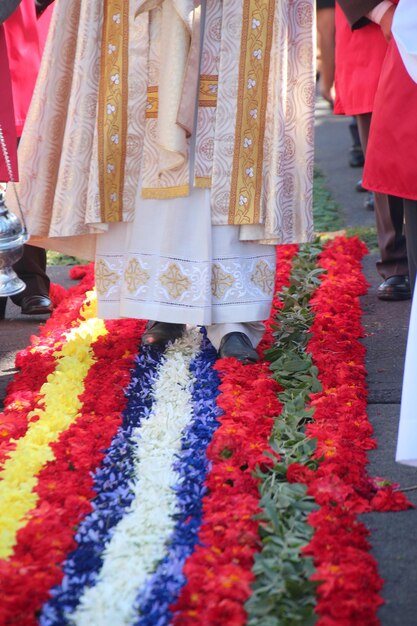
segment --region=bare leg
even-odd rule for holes
[[[320,91],[322,95],[329,103],[333,104],[334,96],[335,53],[335,8],[324,8],[317,11],[317,34],[318,46],[320,50]]]

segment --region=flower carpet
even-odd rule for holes
[[[372,537],[360,518],[363,512],[405,509],[410,506],[404,495],[386,480],[371,477],[367,471],[367,452],[376,446],[366,412],[367,394],[359,296],[367,289],[360,262],[367,249],[357,238],[338,238],[328,243],[278,247],[275,305],[259,350],[262,358],[256,365],[241,365],[233,359],[218,360],[202,329],[190,329],[164,352],[139,347],[145,322],[131,319],[104,322],[96,318],[92,266],[75,269],[82,281],[60,296],[60,303],[31,345],[17,355],[18,374],[10,385],[0,421],[0,626],[47,626],[376,626],[383,582],[370,552]]]

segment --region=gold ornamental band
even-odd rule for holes
[[[143,188],[141,192],[142,198],[147,199],[167,199],[181,197],[186,197],[190,194],[190,189],[188,184],[183,185],[168,187]]]
[[[218,83],[218,75],[200,75],[199,94],[199,103],[198,103],[200,107],[216,107],[217,103]]]
[[[196,176],[195,179],[194,186],[197,188],[211,188],[212,186],[212,177],[210,176]]]
[[[275,0],[243,0],[243,11],[238,85],[235,144],[233,161],[228,223],[237,225],[256,224],[260,222],[263,152],[270,60],[273,32]]]
[[[198,105],[201,107],[216,107],[217,101],[218,75],[203,75],[200,77],[199,96],[199,100]],[[158,86],[149,86],[147,92],[147,101],[145,117],[148,119],[157,118],[158,114],[159,103]]]
[[[149,86],[147,92],[147,101],[145,117],[148,119],[157,118],[158,116],[158,109],[159,99],[158,90],[158,86]]]
[[[127,134],[128,69],[129,17],[129,1],[123,0],[104,0],[104,14],[103,18],[100,72],[100,83],[98,103],[98,146],[100,205],[101,217],[104,222],[112,222],[123,221],[123,193],[124,189]]]

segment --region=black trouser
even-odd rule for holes
[[[403,232],[403,219],[404,213],[403,200],[397,197],[379,193],[375,193],[375,214],[378,242],[381,260],[376,263],[377,270],[383,279],[396,275],[404,275],[408,274],[407,252],[406,239]],[[371,113],[356,115],[362,148],[366,159],[366,151],[368,140],[371,121]]]
[[[26,289],[11,298],[18,305],[22,298],[27,296],[36,295],[49,296],[50,280],[46,273],[46,251],[42,248],[25,244],[22,258],[12,267],[18,275],[20,279],[24,281],[26,285]]]
[[[417,201],[404,199],[405,234],[406,235],[408,260],[410,283],[411,289],[413,292],[416,281],[417,265]]]

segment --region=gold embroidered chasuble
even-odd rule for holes
[[[172,198],[188,195],[191,186],[211,188],[212,223],[241,225],[241,238],[271,243],[302,241],[312,238],[313,109],[314,105],[313,0],[205,0],[75,0],[57,4],[33,101],[20,151],[21,193],[33,238],[85,236],[104,230],[111,221],[132,221],[138,180],[143,198]]]

